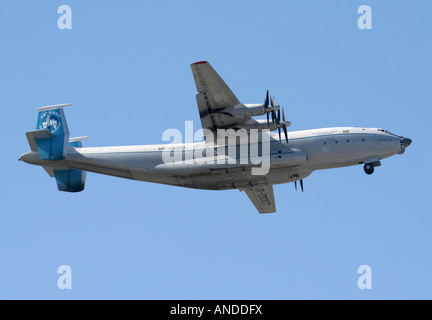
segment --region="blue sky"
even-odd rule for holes
[[[1,133],[3,147],[0,228],[0,298],[40,299],[431,299],[432,280],[430,186],[430,145],[427,141],[431,114],[431,2],[427,1],[285,1],[51,1],[2,1],[0,13],[0,79],[3,122]],[[413,143],[404,155],[386,159],[372,176],[365,175],[361,166],[315,172],[305,180],[305,193],[295,192],[293,184],[274,186],[278,213],[269,215],[259,215],[245,194],[238,191],[202,191],[131,181],[89,173],[85,191],[75,194],[58,192],[54,181],[42,169],[18,162],[18,157],[29,149],[24,133],[36,129],[36,107],[62,103],[73,103],[65,111],[72,136],[90,135],[85,146],[129,145],[162,143],[162,132],[168,128],[183,129],[185,120],[193,120],[197,130],[200,125],[190,64],[200,60],[209,60],[243,103],[262,103],[267,89],[275,93],[277,102],[283,103],[292,130],[337,126],[381,127],[412,139]],[[72,270],[73,290],[58,290],[57,267],[68,264]],[[373,289],[359,291],[357,267],[368,264],[372,269]],[[72,7],[72,30],[59,30],[57,9],[62,3]],[[359,30],[357,8],[364,3],[372,8],[372,30]]]

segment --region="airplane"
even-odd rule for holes
[[[97,147],[83,147],[81,142],[89,137],[70,137],[63,109],[71,104],[56,105],[38,108],[38,118],[36,130],[25,132],[31,151],[21,155],[20,160],[33,165],[42,166],[48,174],[56,179],[58,190],[68,192],[78,192],[84,190],[86,172],[91,172],[129,179],[190,188],[212,190],[237,189],[246,193],[259,213],[271,213],[276,211],[273,185],[294,182],[296,190],[298,181],[303,192],[303,180],[316,170],[351,166],[362,164],[366,174],[371,175],[376,167],[381,166],[381,160],[397,154],[402,154],[413,141],[407,137],[397,135],[380,128],[342,127],[323,128],[288,132],[287,128],[292,124],[286,120],[283,105],[275,105],[275,98],[269,96],[268,90],[263,104],[242,104],[224,81],[206,60],[190,64],[198,93],[196,97],[203,131],[210,133],[203,141],[189,143],[131,146]],[[246,137],[250,137],[254,131],[261,130],[256,143],[262,148],[261,156],[267,155],[269,167],[265,174],[252,174],[257,165],[248,161],[239,162],[241,151],[231,156],[221,153],[224,161],[220,161],[219,150],[226,150],[226,140],[218,141],[219,131],[231,129],[235,132],[241,130]],[[176,150],[180,153],[179,161],[166,162],[164,156]],[[200,155],[192,160],[183,160],[190,153]],[[207,158],[204,150],[216,151]],[[234,147],[236,151],[242,145],[235,140]],[[268,151],[264,152],[264,141],[268,141]],[[252,139],[245,146],[252,148]],[[258,116],[264,116],[264,119],[253,119]],[[250,160],[250,154],[245,157]]]

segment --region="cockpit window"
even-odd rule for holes
[[[381,129],[377,129],[377,130],[388,134],[395,135],[392,133],[387,130]]]

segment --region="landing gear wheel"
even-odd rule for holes
[[[371,175],[374,171],[374,166],[371,164],[369,163],[364,165],[364,170],[366,174]]]

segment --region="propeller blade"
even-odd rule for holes
[[[300,184],[302,192],[304,191],[303,186],[303,180],[300,180]]]
[[[286,126],[284,124],[283,128],[285,136],[286,141],[288,144],[288,135]],[[282,118],[285,123],[286,120],[284,110],[283,105],[281,106],[282,110]]]
[[[280,122],[281,116],[281,114],[280,107],[277,112],[277,124],[278,126]],[[279,139],[281,142],[281,128],[279,125],[278,130],[279,135]]]
[[[295,189],[297,192],[297,180],[293,181],[295,182]]]
[[[268,108],[269,107],[268,103],[269,105],[269,100],[268,89],[267,91],[266,98],[264,102],[264,110]],[[269,124],[269,117],[268,112],[266,112],[267,114],[267,127]]]
[[[272,124],[274,124],[276,117],[275,111],[272,110],[271,112],[272,114]],[[274,94],[270,101],[271,108],[272,107],[274,107],[274,101],[275,97]]]
[[[267,90],[265,102],[265,108],[266,110],[269,106],[269,91]],[[267,124],[269,127],[269,114],[270,113],[266,112],[267,118]]]

